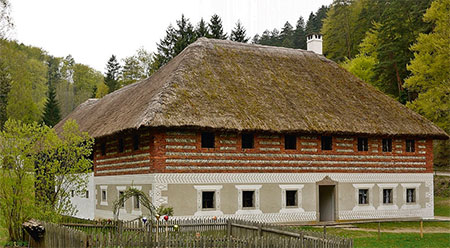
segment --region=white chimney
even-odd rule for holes
[[[322,54],[322,35],[318,34],[312,34],[307,36],[307,51],[312,51],[318,54]]]

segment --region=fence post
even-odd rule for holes
[[[231,220],[229,219],[227,219],[227,242],[228,240],[227,244],[227,248],[230,248],[231,246],[231,238],[232,232],[231,228],[232,228],[231,224]]]
[[[327,233],[326,228],[326,223],[323,227],[323,236],[325,240],[326,238],[326,231]]]

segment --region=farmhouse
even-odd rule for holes
[[[175,218],[190,216],[234,216],[269,222],[320,221],[413,217],[433,218],[433,139],[448,139],[447,134],[427,120],[354,76],[323,56],[310,51],[265,46],[202,38],[187,48],[148,79],[125,87],[99,99],[91,99],[82,104],[55,127],[58,131],[67,118],[75,119],[82,129],[95,138],[94,174],[87,202],[80,214],[100,218],[112,218],[112,203],[127,187],[135,187],[147,193],[155,206],[173,206]],[[136,199],[129,199],[121,210],[121,218],[134,218],[145,213]]]

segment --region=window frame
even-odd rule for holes
[[[410,153],[414,153],[416,151],[415,144],[416,143],[414,139],[406,139],[405,142],[405,152]]]
[[[104,206],[108,206],[108,186],[106,185],[101,185],[100,188],[101,195],[100,196],[100,205]],[[103,197],[104,196],[106,197]]]
[[[213,132],[202,132],[201,135],[201,148],[210,148],[208,149],[214,148],[216,147],[215,142],[215,133]]]
[[[355,189],[355,196],[354,194],[355,200],[355,204],[352,210],[353,211],[360,211],[375,210],[375,208],[373,205],[373,188],[375,184],[353,184],[353,186]],[[368,197],[368,204],[359,204],[359,189],[367,189],[368,191],[367,195]]]
[[[194,214],[194,216],[212,216],[210,215],[219,216],[224,214],[221,210],[221,202],[220,195],[221,189],[224,187],[221,185],[195,185],[193,186],[197,193],[197,210]],[[202,203],[203,191],[215,192],[214,195],[214,209],[210,209],[202,208]]]
[[[295,135],[285,134],[287,135],[284,135],[284,145],[285,150],[296,150],[297,148],[297,136]],[[289,146],[292,145],[294,146]]]
[[[416,192],[416,188],[406,188],[406,204],[416,204],[417,202],[416,197],[417,199],[416,195],[417,194]],[[409,199],[408,195],[409,197],[408,191],[412,191],[413,192],[412,201],[407,200]]]
[[[255,147],[255,138],[253,133],[242,133],[241,136],[241,148],[244,149],[254,149]],[[244,143],[244,140],[248,140],[247,139],[252,142],[246,142]],[[244,144],[246,144],[247,145],[247,143],[251,145],[250,146],[245,146],[244,148]],[[245,139],[243,138],[246,137]]]
[[[369,189],[367,188],[361,188],[359,189],[358,190],[358,205],[368,206],[369,204],[370,197],[369,196]],[[361,200],[364,199],[364,198],[361,198],[361,192],[364,191],[365,193],[366,194],[362,196],[365,196],[365,198],[364,202],[366,203],[361,203]]]
[[[360,152],[367,152],[369,147],[369,145],[368,138],[364,137],[358,137],[357,140],[357,150]]]
[[[383,194],[382,199],[382,203],[385,204],[393,204],[393,189],[391,188],[383,188],[382,191],[383,191],[382,194]]]
[[[203,192],[202,190],[202,210],[215,210],[215,191],[204,190]],[[210,199],[212,207],[204,206],[207,205],[205,199],[205,194],[207,193],[212,195],[212,198]]]
[[[262,186],[263,185],[235,185],[235,187],[238,191],[237,197],[238,203],[238,210],[234,213],[238,215],[243,214],[262,214],[262,212],[260,209],[260,190]],[[254,191],[254,207],[250,208],[251,207],[243,207],[243,191]]]
[[[132,140],[133,142],[133,151],[138,151],[140,148],[140,135],[137,133],[136,132],[133,136]]]
[[[388,138],[384,139],[382,139],[382,152],[392,152],[392,139]]]
[[[242,200],[241,198],[242,204],[242,208],[245,209],[254,209],[255,207],[255,190],[243,190],[242,193]],[[245,206],[246,204],[244,203],[248,202],[249,199],[246,199],[246,195],[247,196],[250,195],[251,199],[251,206]]]
[[[402,209],[419,209],[421,208],[420,203],[420,193],[419,188],[420,190],[421,183],[402,183],[401,185],[403,189],[403,203],[404,203],[401,208]],[[407,200],[407,189],[415,189],[415,202],[413,203],[408,203]]]
[[[377,209],[380,210],[396,210],[400,207],[398,207],[398,203],[397,190],[398,184],[394,184],[390,183],[386,184],[382,183],[384,184],[377,184],[377,185],[379,189],[379,205]],[[390,189],[391,191],[391,202],[389,203],[385,203],[384,201],[384,197],[385,197],[384,193],[386,189]]]
[[[302,207],[302,190],[305,186],[302,184],[281,184],[283,185],[279,185],[279,186],[281,190],[281,208],[280,213],[297,213],[304,212],[304,210]],[[287,206],[286,193],[286,191],[297,191],[297,206]]]
[[[333,149],[333,137],[331,136],[321,136],[321,151],[332,151]]]

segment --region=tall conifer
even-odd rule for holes
[[[56,99],[56,93],[54,87],[49,87],[49,89],[47,101],[45,105],[44,112],[42,119],[43,122],[48,126],[52,127],[56,125],[61,119],[60,110],[58,103]]]

